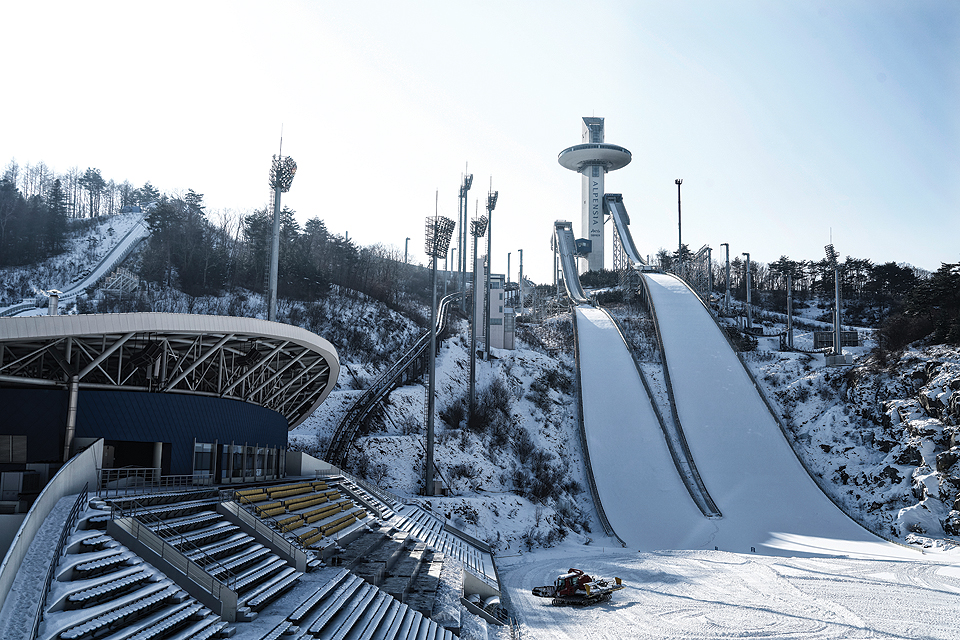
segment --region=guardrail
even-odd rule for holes
[[[576,310],[572,310],[574,333],[574,349],[576,368],[575,384],[578,401],[577,405],[578,411],[578,430],[586,468],[589,489],[597,510],[599,520],[606,534],[617,539],[623,547],[627,546],[626,542],[616,534],[606,515],[601,502],[595,480],[588,448],[584,425],[582,388],[581,377],[580,351]]]
[[[241,522],[269,541],[268,545],[274,550],[294,560],[298,568],[302,563],[305,567],[307,557],[311,555],[303,546],[288,539],[281,534],[264,521],[248,512],[232,499],[221,500],[218,508],[225,510],[235,517]]]
[[[112,524],[133,538],[183,576],[190,582],[221,604],[222,610],[218,614],[231,623],[236,615],[237,592],[221,581],[215,578],[203,568],[156,534],[136,517],[129,516],[112,519]]]
[[[59,560],[64,554],[64,549],[74,527],[79,519],[80,514],[86,506],[89,483],[86,483],[70,511],[64,524],[50,564],[48,569],[35,616],[30,638],[34,640],[38,637],[40,623],[42,622],[48,594]]]
[[[353,441],[364,419],[370,414],[383,398],[400,385],[400,381],[405,373],[417,369],[419,360],[429,346],[431,333],[428,331],[418,339],[414,346],[405,353],[363,393],[345,414],[332,439],[325,456],[326,461],[342,468],[345,461],[348,447]],[[462,294],[458,292],[444,297],[439,305],[437,328],[438,335],[445,326],[451,303]]]
[[[172,475],[160,475],[160,468],[135,468],[101,469],[98,479],[97,496],[101,497],[120,496],[128,494],[149,494],[180,490],[193,487],[211,486],[213,482],[213,476],[203,473]]]
[[[113,509],[120,514],[120,517],[129,517],[148,527],[153,524],[157,530],[149,529],[155,533],[159,531],[169,531],[170,535],[164,538],[157,537],[178,554],[184,555],[180,550],[170,545],[169,540],[175,539],[191,551],[195,551],[207,562],[207,566],[214,566],[222,570],[228,579],[225,584],[229,585],[235,583],[237,577],[218,560],[209,555],[197,545],[190,541],[182,534],[168,526],[162,519],[151,514],[149,508],[134,499],[131,506],[127,509],[114,505]]]
[[[0,311],[0,317],[13,316],[29,309],[36,308],[36,302],[31,302],[29,303],[22,303],[7,308]]]

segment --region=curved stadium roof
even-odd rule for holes
[[[286,417],[290,430],[299,424],[319,406],[335,386],[339,373],[339,358],[332,344],[315,334],[295,326],[249,318],[163,313],[135,313],[125,314],[14,317],[0,319],[0,386],[65,386],[77,375],[80,388],[112,389],[202,395],[250,402],[276,411]]]

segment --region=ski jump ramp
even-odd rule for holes
[[[576,242],[573,234],[571,222],[563,221],[556,221],[554,230],[556,244],[560,257],[564,284],[568,295],[572,301],[578,304],[587,304],[591,301],[580,284],[576,262]]]
[[[580,382],[585,438],[597,493],[608,522],[619,537],[630,547],[644,549],[700,548],[697,539],[687,536],[691,523],[708,522],[692,500],[676,469],[661,428],[632,358],[616,325],[605,311],[584,304],[575,308],[580,367]]]
[[[668,274],[644,274],[643,279],[655,310],[678,413],[688,445],[704,483],[724,517],[693,523],[688,539],[693,541],[692,548],[793,555],[802,553],[835,555],[839,553],[915,557],[915,552],[888,543],[851,520],[821,490],[804,469],[725,336],[695,293],[681,280]]]
[[[841,555],[916,558],[915,551],[885,541],[854,522],[825,495],[802,466],[740,360],[703,303],[685,283],[670,274],[641,273],[657,323],[679,421],[694,465],[722,517],[705,517],[683,483],[634,362],[617,326],[605,312],[585,304],[590,300],[580,286],[574,258],[575,245],[569,223],[556,222],[555,229],[568,294],[575,304],[584,434],[592,477],[603,513],[615,532],[628,546],[642,550],[697,549],[778,555]],[[622,198],[609,196],[604,200],[629,259],[640,272],[648,271],[631,239]]]

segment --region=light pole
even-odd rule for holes
[[[743,254],[746,258],[745,266],[746,272],[746,295],[747,317],[747,329],[752,330],[751,293],[751,284],[750,261],[750,256],[749,252],[744,252]]]
[[[793,309],[792,274],[793,268],[792,264],[787,266],[789,270],[787,274],[786,284],[787,288],[787,345],[791,350],[794,346],[793,339],[793,321],[792,323]]]
[[[833,355],[842,355],[841,338],[841,328],[840,321],[841,317],[840,310],[840,286],[839,279],[838,254],[832,243],[825,246],[825,250],[827,259],[834,271],[835,279],[835,304],[834,327],[834,346]]]
[[[523,249],[519,249],[520,258],[519,275],[519,289],[520,301],[521,315],[524,315],[524,294],[523,289],[524,285],[523,274]]]
[[[410,238],[408,236],[405,240],[405,249],[404,260],[404,264],[408,264],[408,250]]]
[[[458,241],[462,248],[461,250],[460,261],[462,265],[460,269],[460,290],[461,296],[460,300],[461,312],[465,311],[465,305],[466,277],[468,256],[466,255],[467,235],[467,200],[468,192],[472,185],[473,175],[465,173],[462,177],[459,194],[460,211],[462,211],[462,220],[461,225],[458,231]]]
[[[725,284],[724,310],[727,315],[729,315],[730,305],[730,261],[729,255],[730,251],[729,247],[729,243],[723,243],[720,245],[726,248]]]
[[[274,155],[270,173],[270,185],[274,192],[274,208],[270,270],[268,290],[268,321],[276,321],[277,305],[277,292],[279,249],[280,209],[281,192],[289,191],[298,166],[290,156],[284,157],[280,155]]]
[[[682,244],[682,229],[681,222],[682,224],[681,209],[681,190],[682,179],[676,179],[675,183],[678,189],[678,274],[682,279],[683,275]]]
[[[492,176],[491,178],[491,189],[488,193],[487,202],[487,218],[488,222],[486,268],[486,280],[484,296],[485,302],[485,361],[489,361],[490,357],[491,341],[490,304],[490,284],[492,264],[492,212],[497,204],[498,192],[492,190]]]
[[[476,355],[477,357],[476,340],[477,306],[478,299],[476,269],[477,259],[477,248],[478,238],[484,236],[488,222],[486,215],[471,221],[471,234],[473,238],[473,253],[474,257],[472,287],[473,292],[471,318],[471,343],[470,376],[469,411],[468,420],[472,422],[475,408]]]
[[[424,494],[428,496],[434,495],[434,429],[436,342],[437,308],[437,260],[439,256],[446,256],[450,240],[455,224],[452,220],[436,215],[426,218],[426,229],[425,248],[427,255],[432,256],[432,299],[430,329],[429,375],[427,421],[426,454]]]

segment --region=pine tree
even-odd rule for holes
[[[80,179],[80,183],[83,188],[87,190],[89,199],[89,217],[95,217],[99,216],[100,202],[101,195],[106,185],[106,183],[101,174],[99,169],[92,168],[88,168]]]

